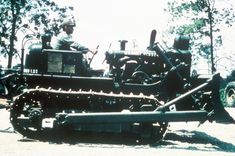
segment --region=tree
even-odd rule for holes
[[[215,0],[197,0],[183,1],[179,1],[173,0],[175,1],[168,2],[168,8],[164,10],[167,11],[172,17],[170,21],[171,25],[168,33],[174,33],[182,35],[189,35],[192,40],[192,47],[193,55],[199,55],[205,58],[210,59],[211,64],[211,68],[212,74],[215,70],[214,63],[214,51],[217,51],[222,44],[222,36],[220,32],[224,25],[231,26],[235,21],[235,14],[233,10],[233,6],[227,2],[220,1],[215,2]],[[216,3],[220,4],[227,4],[225,5],[216,5]]]
[[[4,56],[8,56],[8,68],[11,68],[13,56],[14,56],[18,53],[19,47],[15,48],[15,42],[17,42],[17,31],[21,31],[25,34],[36,31],[43,33],[50,31],[57,35],[59,31],[59,24],[65,16],[72,16],[72,12],[73,8],[71,7],[60,7],[55,4],[53,0],[42,0],[38,1],[24,0],[0,0],[1,4],[0,5],[0,13],[1,11],[0,23],[1,27],[0,28],[0,51]],[[34,29],[31,28],[33,25]]]

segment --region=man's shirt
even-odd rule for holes
[[[57,50],[70,50],[74,49],[80,51],[86,52],[90,50],[89,49],[75,42],[74,41],[72,37],[72,35],[65,33],[67,32],[64,32],[60,33],[57,37],[55,44],[53,48]]]

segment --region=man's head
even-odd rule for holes
[[[75,26],[75,22],[70,19],[65,19],[62,23],[61,25],[63,29],[63,31],[64,31],[68,34],[72,34],[73,32],[73,27]]]

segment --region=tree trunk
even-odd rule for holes
[[[12,21],[12,27],[10,39],[10,49],[8,55],[8,66],[6,67],[11,68],[12,66],[12,60],[14,53],[14,48],[15,34],[16,24],[17,18],[17,14],[15,12],[15,7],[16,3],[15,5],[15,0],[11,0],[11,9],[13,18]]]
[[[211,44],[210,42],[211,57],[211,71],[213,75],[216,71],[215,65],[214,62],[214,52],[213,37],[213,19],[211,5],[209,1],[208,3],[208,14],[210,29],[210,40]]]

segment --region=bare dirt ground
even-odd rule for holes
[[[128,155],[143,156],[143,155],[150,156],[162,155],[166,156],[171,155],[188,155],[192,156],[210,155],[216,156],[217,155],[235,155],[235,124],[223,124],[206,122],[198,127],[198,122],[194,122],[186,123],[182,122],[176,123],[170,123],[170,127],[164,139],[160,142],[153,145],[141,145],[131,142],[129,138],[125,136],[105,135],[94,134],[87,136],[80,136],[61,139],[52,138],[48,135],[48,139],[40,140],[31,140],[23,137],[19,134],[15,133],[9,121],[9,111],[5,109],[0,109],[0,156],[52,156],[78,155],[87,156],[85,155],[93,156],[100,155],[105,156],[120,155],[124,156]],[[235,108],[231,108],[227,110],[235,117]]]

